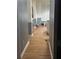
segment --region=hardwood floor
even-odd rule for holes
[[[25,52],[25,53],[22,59],[51,59],[51,58],[48,45],[47,39],[50,38],[46,35],[45,30],[46,32],[46,27],[40,27],[36,29],[35,30],[32,37],[29,45],[26,51]]]

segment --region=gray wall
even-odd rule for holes
[[[50,30],[49,28],[50,34],[50,42],[52,53],[53,55],[54,53],[54,8],[55,10],[54,5],[55,7],[54,2],[55,4],[54,0],[50,0],[50,20],[49,24],[50,22],[49,26]]]
[[[29,37],[28,38],[29,32],[28,30],[31,29],[31,24],[30,26],[31,22],[31,19],[30,14],[31,16],[30,11],[30,6],[29,8],[30,4],[29,6],[30,0],[29,0],[27,4],[27,0],[17,0],[17,52],[18,56],[17,54],[18,59],[20,59],[20,56],[27,42]]]

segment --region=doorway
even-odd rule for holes
[[[30,10],[31,14],[30,16],[31,16],[32,33],[32,35],[29,42],[30,42],[26,50],[26,51],[23,56],[22,59],[49,59],[53,58],[51,52],[52,54],[50,39],[50,0],[31,0],[30,5],[31,9],[30,7],[31,11]]]
[[[48,58],[46,59],[51,59],[53,58],[53,54],[54,40],[54,1],[52,0],[18,0],[18,51],[20,52],[17,54],[20,55],[21,59],[36,59],[34,58],[39,59],[44,59]],[[18,59],[19,59],[19,57],[18,55]],[[52,15],[53,13],[53,17]]]

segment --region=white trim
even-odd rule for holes
[[[21,58],[22,58],[30,42],[31,41],[28,41],[24,49],[21,54]]]
[[[51,59],[53,59],[53,56],[50,43],[48,42],[50,54],[51,55]]]

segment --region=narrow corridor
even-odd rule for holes
[[[39,26],[41,27],[39,27],[36,29],[35,30],[33,33],[33,35],[30,41],[30,43],[26,51],[25,52],[25,53],[22,59],[51,59],[49,48],[48,43],[49,36],[47,35],[46,34],[47,28],[45,27]]]

